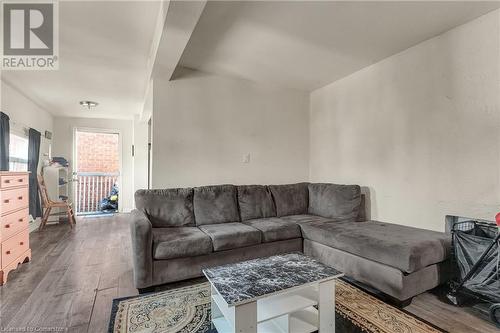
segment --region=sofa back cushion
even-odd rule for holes
[[[278,217],[285,216],[307,214],[308,212],[309,196],[308,183],[296,183],[298,184],[276,185],[270,185],[269,188],[273,196],[276,207],[276,212]]]
[[[337,221],[345,221],[350,220],[355,221],[359,214],[361,199],[361,191],[359,185],[342,185],[322,183],[308,184],[309,192],[309,206],[308,210],[309,214],[317,215]]]
[[[241,220],[244,221],[252,219],[275,217],[276,215],[276,211],[272,196],[268,188],[263,185],[244,185],[237,187],[238,198]]]
[[[153,227],[167,227],[194,226],[195,222],[193,208],[193,188],[177,188],[175,189],[165,189],[143,190],[136,191],[135,196],[136,207],[147,215]]]
[[[223,223],[230,222],[236,222],[240,221],[237,203],[237,196],[236,187],[233,185],[215,185],[213,186],[208,186],[198,187],[194,189],[194,209],[196,225],[202,225]]]

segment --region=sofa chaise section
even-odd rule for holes
[[[394,267],[406,273],[412,273],[430,265],[442,262],[448,258],[452,242],[447,234],[400,225],[375,221],[366,221],[364,222],[319,222],[305,223],[301,225],[303,237],[309,240],[383,264]]]
[[[447,279],[448,265],[447,260],[450,254],[451,242],[449,235],[432,231],[376,221],[359,221],[360,212],[362,201],[359,188],[352,186],[329,184],[309,184],[309,214],[320,214],[324,219],[314,220],[314,218],[298,218],[304,240],[304,253],[317,258],[324,263],[333,266],[342,271],[349,277],[385,293],[403,303],[416,295],[438,286]]]
[[[395,267],[381,263],[310,240],[304,238],[304,253],[317,259],[327,265],[333,266],[345,273],[345,275],[369,287],[374,288],[388,295],[397,300],[399,304],[404,305],[410,301],[412,297],[434,288],[445,282],[449,274],[447,262],[431,265],[423,268],[410,274],[406,273]]]

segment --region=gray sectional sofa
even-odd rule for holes
[[[418,294],[437,286],[446,279],[447,264],[450,248],[450,236],[442,233],[364,219],[364,201],[359,186],[316,183],[300,183],[285,185],[247,185],[243,186],[221,185],[191,188],[137,191],[135,197],[137,209],[131,213],[131,234],[132,238],[135,286],[142,292],[156,285],[202,276],[202,268],[282,253],[300,251],[340,270],[350,277],[387,294],[400,301],[405,301]]]

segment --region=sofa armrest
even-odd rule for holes
[[[132,210],[130,217],[130,224],[132,247],[134,278],[134,283],[136,288],[146,288],[152,286],[152,274],[153,258],[152,254],[153,250],[152,231],[152,226],[147,216],[142,211],[136,210]]]

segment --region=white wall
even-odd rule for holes
[[[156,78],[154,82],[153,125],[153,161],[152,184],[154,188],[177,187],[227,183],[240,184],[261,184],[295,182],[307,180],[308,176],[309,137],[308,118],[308,94],[292,90],[281,89],[248,81],[189,71],[185,71],[175,80],[170,82]],[[242,163],[244,154],[250,154],[250,163]]]
[[[148,162],[149,129],[148,120],[152,117],[153,101],[153,80],[150,80],[146,94],[142,113],[134,117],[134,147],[135,151],[134,162],[134,192],[140,189],[148,189],[148,167],[150,166]]]
[[[1,111],[7,114],[10,119],[10,131],[21,136],[26,136],[24,128],[33,128],[41,133],[39,163],[37,172],[40,174],[43,166],[43,161],[49,159],[49,153],[52,140],[46,139],[44,136],[46,130],[53,132],[53,127],[54,117],[46,110],[42,107],[38,105],[11,85],[4,81],[1,81],[0,91],[1,99]],[[30,224],[30,232],[36,230],[40,222],[40,218],[38,218]]]
[[[120,209],[123,211],[130,211],[133,207],[133,201],[134,171],[133,160],[131,151],[133,142],[133,120],[127,120],[103,119],[83,118],[54,117],[53,156],[61,156],[66,158],[70,163],[70,167],[74,165],[73,160],[73,129],[76,127],[85,128],[118,130],[121,134],[122,148],[122,171],[120,189]]]
[[[311,118],[310,181],[329,181],[339,183],[354,183],[369,186],[372,198],[372,218],[407,225],[444,231],[444,217],[448,214],[491,219],[500,208],[500,22],[500,11],[495,11],[344,78],[311,93]]]
[[[137,115],[134,120],[134,124],[133,133],[134,138],[133,142],[134,146],[134,155],[133,159],[134,167],[133,190],[134,192],[140,189],[148,189],[148,125],[147,121],[141,121]]]
[[[24,135],[24,131],[23,128],[27,127],[35,129],[41,133],[39,173],[43,165],[43,160],[48,159],[49,147],[52,141],[44,138],[46,130],[53,132],[53,125],[54,119],[52,115],[46,110],[32,101],[18,90],[7,83],[8,82],[1,81],[1,111],[9,115],[11,131],[20,135]]]

